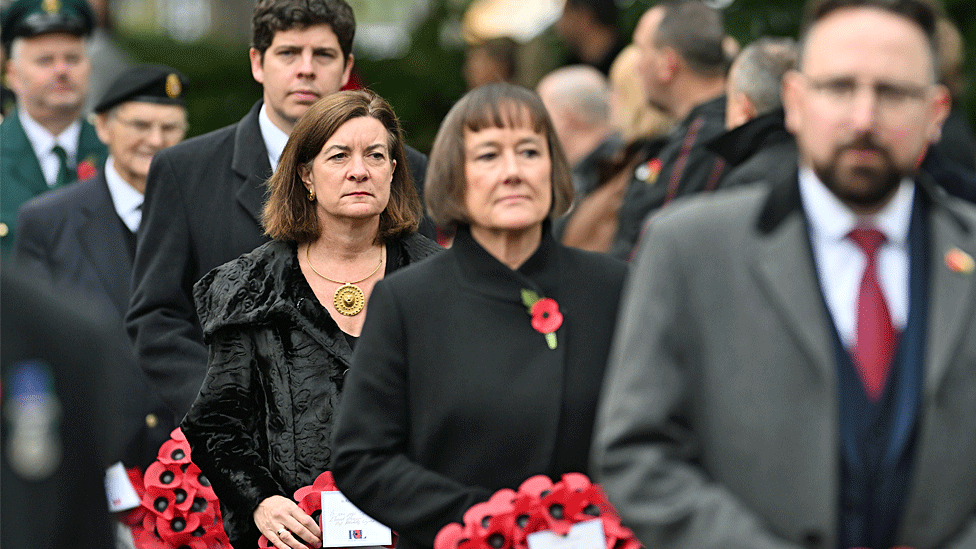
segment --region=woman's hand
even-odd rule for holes
[[[297,506],[295,502],[282,496],[271,496],[260,503],[254,512],[253,517],[259,531],[279,549],[304,549],[308,546],[317,548],[321,546],[321,530],[314,520]]]

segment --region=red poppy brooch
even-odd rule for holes
[[[91,155],[78,164],[76,170],[77,180],[82,181],[94,176],[98,172],[95,166],[96,156]]]
[[[442,528],[435,538],[434,549],[529,549],[528,535],[547,530],[564,537],[577,522],[600,521],[604,533],[605,549],[641,549],[641,545],[632,531],[621,525],[619,515],[606,499],[599,485],[592,484],[587,476],[579,473],[568,473],[557,484],[545,475],[534,476],[521,483],[517,492],[507,488],[497,491],[488,501],[474,505],[463,516],[463,524],[451,523]]]
[[[550,349],[556,349],[557,341],[555,332],[559,329],[563,321],[563,316],[559,310],[557,302],[550,298],[542,297],[532,290],[522,289],[521,294],[522,301],[531,317],[531,325],[538,332],[544,335]]]

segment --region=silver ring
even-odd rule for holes
[[[275,532],[278,537],[281,537],[282,533],[289,531],[284,527],[282,527]]]

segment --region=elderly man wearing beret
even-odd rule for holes
[[[19,206],[33,197],[90,175],[103,163],[106,153],[92,126],[80,118],[87,97],[90,67],[85,48],[85,39],[92,30],[94,17],[86,0],[17,0],[1,13],[3,46],[9,58],[6,64],[6,80],[16,97],[17,107],[0,125],[0,254],[6,255],[12,250],[14,221]]]
[[[123,338],[122,320],[127,309],[136,231],[141,220],[143,196],[150,163],[155,153],[182,140],[188,127],[183,98],[187,78],[169,66],[139,65],[124,71],[95,106],[94,125],[99,138],[108,146],[109,155],[103,168],[92,178],[37,197],[24,204],[18,213],[14,255],[14,264],[57,286],[87,293],[104,304],[107,315],[114,319]],[[114,373],[124,390],[124,427],[122,455],[117,456],[125,467],[146,468],[155,458],[158,450],[174,427],[172,415],[150,390],[132,353],[124,371]],[[125,498],[127,478],[118,477],[122,484],[108,482],[110,509],[121,512],[139,502]],[[117,466],[109,471],[121,472],[123,467]]]

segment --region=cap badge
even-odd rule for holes
[[[179,77],[174,73],[170,73],[166,79],[165,90],[167,95],[171,98],[178,98],[182,92],[182,86]]]
[[[42,8],[46,13],[50,14],[54,14],[59,12],[61,7],[59,0],[42,0]]]

